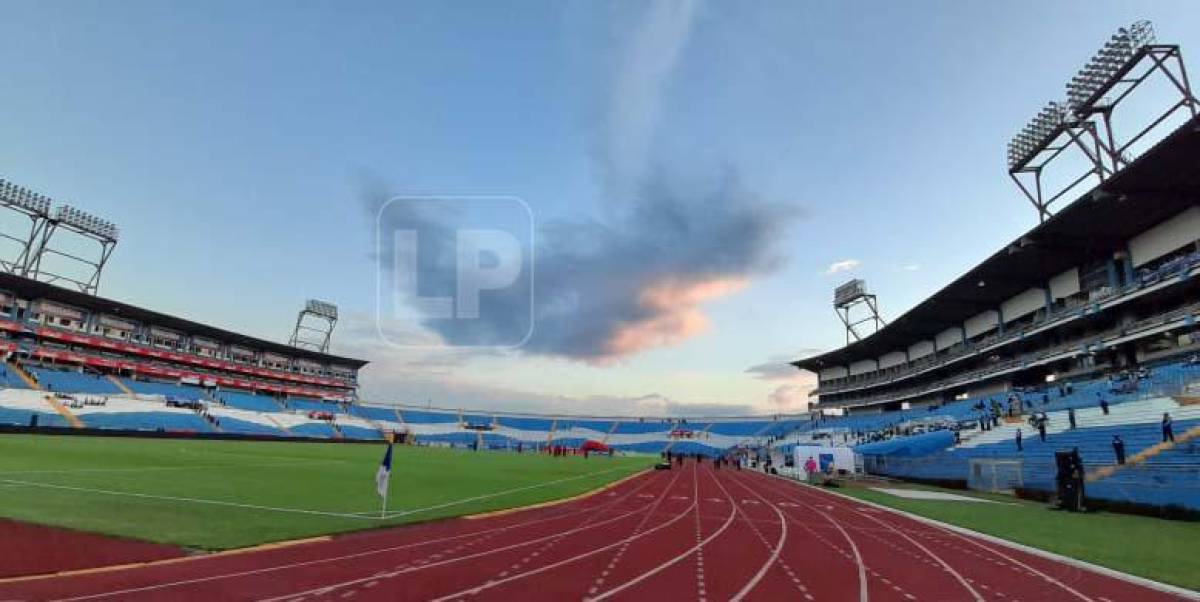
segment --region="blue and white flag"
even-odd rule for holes
[[[386,499],[387,495],[392,461],[392,444],[389,443],[384,457],[376,474],[376,483],[378,495]]]

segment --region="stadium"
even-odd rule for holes
[[[0,181],[0,210],[29,229],[0,234],[10,250],[0,265],[0,600],[332,600],[605,599],[786,600],[1200,600],[1195,540],[1200,530],[1200,225],[1200,105],[1189,86],[1179,46],[1158,43],[1146,21],[1122,28],[1070,86],[1066,102],[1049,104],[1009,147],[1008,173],[1035,210],[1040,223],[895,319],[885,320],[863,279],[837,288],[833,305],[846,330],[845,346],[793,360],[792,368],[817,375],[808,413],[732,416],[540,414],[444,407],[362,398],[359,375],[373,360],[330,353],[340,315],[336,303],[307,299],[286,344],[103,297],[99,282],[120,234],[108,221],[7,180]],[[1114,110],[1132,89],[1155,77],[1169,81],[1179,100],[1139,130],[1113,129]],[[1042,179],[1072,151],[1084,159],[1057,191]]]

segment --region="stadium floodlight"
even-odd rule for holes
[[[338,319],[338,309],[335,304],[315,299],[309,299],[302,310],[298,314],[296,323],[289,341],[290,346],[301,348],[309,348],[324,353],[328,351],[332,335]]]
[[[1154,44],[1155,36],[1152,24],[1148,21],[1138,21],[1128,27],[1120,28],[1085,65],[1066,87],[1068,102],[1076,113],[1084,113],[1090,110],[1095,97],[1099,96],[1106,87],[1110,87],[1117,74],[1138,58],[1140,52],[1147,46]]]
[[[1031,121],[1026,124],[1018,134],[1013,137],[1009,144],[1008,164],[1010,169],[1014,169],[1031,159],[1040,149],[1057,137],[1063,127],[1071,122],[1067,105],[1061,102],[1051,101],[1045,105]]]
[[[324,317],[334,319],[338,319],[338,309],[335,304],[315,299],[309,299],[306,303],[306,309],[311,313]]]
[[[8,181],[0,179],[0,202],[39,216],[48,216],[51,202],[49,197],[37,193]]]
[[[120,232],[114,224],[83,211],[69,205],[60,205],[54,215],[55,221],[72,227],[83,232],[111,241],[116,241]]]

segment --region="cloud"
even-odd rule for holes
[[[702,305],[745,289],[754,280],[776,271],[784,262],[777,245],[802,212],[794,206],[760,198],[742,183],[735,168],[713,169],[685,159],[677,170],[654,158],[664,91],[684,54],[700,7],[698,2],[684,0],[648,3],[637,24],[626,33],[611,77],[597,162],[604,198],[602,218],[553,220],[540,225],[535,232],[532,335],[521,347],[521,352],[606,364],[654,348],[677,345],[710,327]],[[472,219],[445,209],[404,208],[387,212],[380,233],[409,229],[421,232],[421,257],[416,276],[420,288],[444,295],[455,290],[454,223]],[[421,324],[449,345],[519,342],[529,327],[529,290],[491,291],[482,300],[478,320],[442,320],[420,317]],[[372,220],[390,195],[377,187],[365,196]],[[386,269],[395,269],[386,255],[380,258]]]
[[[900,270],[911,272],[917,271],[921,269],[921,265],[917,263],[910,263],[902,266]]]
[[[708,321],[700,309],[704,303],[736,293],[746,287],[752,279],[774,272],[782,263],[777,244],[797,215],[793,208],[761,200],[741,187],[735,176],[729,175],[720,183],[693,196],[668,179],[655,179],[624,212],[609,220],[556,221],[545,224],[537,233],[533,336],[521,348],[524,352],[605,363],[652,348],[675,345],[707,329]],[[417,267],[417,283],[431,291],[453,291],[457,280],[453,267],[455,239],[450,217],[437,212],[404,208],[385,212],[381,232],[410,230],[421,231],[423,260]],[[530,296],[528,291],[496,292],[482,299],[479,320],[421,318],[422,324],[449,345],[478,344],[480,333],[497,341],[520,340],[528,325]],[[379,258],[385,270],[395,270],[390,253]],[[368,200],[368,207],[381,207],[387,198],[380,195]]]
[[[780,412],[799,413],[807,411],[809,405],[808,394],[813,387],[793,384],[785,384],[774,389],[768,396],[768,404]]]
[[[843,272],[851,271],[857,269],[862,264],[858,259],[847,259],[845,260],[837,261],[830,264],[824,273],[827,275],[832,275]]]
[[[664,88],[670,81],[691,36],[700,2],[692,0],[664,0],[648,4],[641,19],[629,32],[612,75],[605,115],[607,126],[603,140],[605,164],[610,185],[618,185],[617,194],[629,192],[622,187],[644,181],[649,166],[663,102]]]

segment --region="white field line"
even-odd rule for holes
[[[588,512],[586,508],[553,516],[540,518],[509,525],[427,540],[360,551],[352,553],[255,569],[159,583],[153,585],[79,596],[62,600],[61,602],[95,599],[170,588],[274,572],[366,557],[447,542],[470,537],[477,537],[570,517]]]
[[[127,472],[131,473],[214,469],[259,468],[305,466],[336,464],[345,464],[343,460],[293,460],[288,462],[194,465],[160,466],[86,468],[68,469],[49,469],[6,471],[0,471],[0,476],[71,474],[110,473],[118,473]]]
[[[9,486],[20,486],[105,495],[219,506],[251,510],[284,513],[324,516],[369,521],[385,521],[389,519],[436,510],[483,499],[487,499],[560,483],[604,474],[620,469],[612,468],[581,475],[455,500],[432,506],[390,513],[384,519],[378,515],[378,511],[348,512],[339,512],[263,505],[200,498],[120,491],[107,489],[64,485],[14,479],[0,478],[0,483]]]
[[[219,506],[272,512],[314,515],[363,520],[379,520],[356,514],[342,513],[303,509],[278,507],[187,497],[150,494],[53,484],[11,479],[0,479],[0,483],[7,484],[64,491],[136,498]]]
[[[378,510],[358,512],[353,514],[374,514],[377,520],[383,520],[441,509],[470,502],[493,498],[561,483],[584,479],[613,472],[622,468],[611,468],[608,469],[560,479],[533,484],[451,501],[427,507],[388,512],[385,519],[379,519]]]

